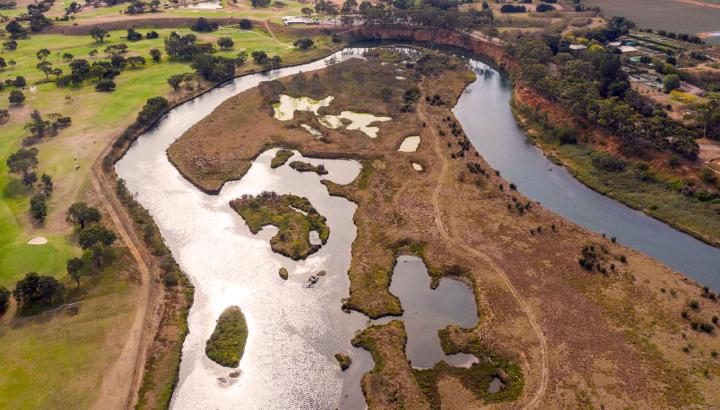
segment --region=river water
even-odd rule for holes
[[[453,111],[471,142],[484,158],[507,180],[516,184],[519,191],[560,215],[593,231],[617,237],[619,242],[643,252],[705,285],[720,291],[720,249],[709,245],[668,225],[596,192],[579,182],[563,167],[555,165],[542,155],[541,151],[532,144],[516,122],[510,107],[511,90],[508,78],[481,61],[470,59],[469,63],[477,75],[477,79],[464,92]]]
[[[282,409],[293,408],[324,409],[365,407],[359,378],[373,366],[370,354],[349,344],[354,334],[368,324],[367,317],[357,313],[347,314],[340,311],[341,299],[348,296],[350,251],[357,230],[351,219],[357,206],[343,198],[331,197],[315,173],[298,173],[286,166],[271,170],[272,149],[259,156],[243,179],[226,184],[218,196],[206,195],[187,182],[168,161],[165,150],[182,134],[227,99],[264,81],[316,69],[362,53],[365,49],[346,49],[328,58],[300,66],[241,77],[172,110],[157,126],[141,136],[116,167],[117,174],[154,218],[169,248],[196,288],[195,302],[189,313],[189,334],[184,344],[179,381],[170,406],[175,409],[213,408]],[[509,108],[510,89],[504,76],[477,60],[468,60],[479,76],[463,95],[454,111],[479,152],[510,181],[516,182],[522,192],[564,216],[591,229],[619,237],[622,242],[650,254],[703,283],[719,287],[714,267],[720,265],[720,251],[598,194],[574,180],[570,174],[546,160],[517,127]],[[255,236],[227,203],[243,194],[256,194],[268,190],[305,196],[326,218],[331,231],[327,245],[304,261],[294,262],[271,251],[269,241],[277,229],[268,227]],[[211,362],[204,354],[204,345],[223,309],[234,304],[242,309],[248,322],[249,336],[238,379],[229,377],[230,370]],[[323,163],[330,173],[322,177],[342,184],[351,181],[361,169],[357,161],[305,159],[304,160],[314,164]],[[416,365],[430,366],[444,356],[423,347],[409,354]],[[477,321],[474,303],[470,317],[456,317],[457,308],[450,307],[442,321],[469,326]],[[339,352],[347,354],[354,360],[351,368],[342,373],[333,355]],[[322,269],[328,272],[312,290],[302,286],[307,278]],[[277,271],[282,265],[291,273],[287,282],[280,279]],[[424,345],[414,337],[409,335],[408,347]],[[436,332],[439,322],[422,331],[427,334]],[[467,291],[459,288],[449,293],[460,294]]]

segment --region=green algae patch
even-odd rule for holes
[[[237,367],[243,354],[248,335],[248,328],[244,316],[238,306],[232,306],[225,309],[218,319],[216,326],[212,334],[206,343],[205,351],[208,358],[222,366],[233,368]]]
[[[285,164],[293,155],[293,151],[285,149],[280,149],[282,150],[277,151],[274,157],[271,161],[271,168],[277,168]]]
[[[307,198],[289,194],[279,195],[273,192],[264,192],[257,196],[244,195],[242,198],[231,201],[230,205],[244,220],[253,234],[258,233],[264,226],[271,225],[278,228],[278,232],[271,240],[271,248],[275,252],[295,260],[300,260],[319,250],[322,245],[314,245],[310,243],[309,236],[311,231],[317,231],[322,244],[326,243],[329,237],[330,231],[325,217],[318,213]]]

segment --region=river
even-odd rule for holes
[[[257,158],[243,179],[226,184],[218,196],[204,194],[186,181],[168,161],[165,150],[182,134],[227,99],[266,80],[317,69],[360,53],[363,49],[346,49],[330,57],[307,64],[241,77],[172,110],[155,127],[139,137],[116,167],[117,174],[153,217],[173,255],[196,287],[195,301],[189,313],[189,334],[184,344],[180,375],[171,403],[172,409],[219,408],[364,408],[359,378],[373,366],[370,354],[349,344],[354,334],[368,324],[367,318],[359,313],[345,314],[340,309],[342,298],[348,297],[350,249],[357,230],[351,219],[356,206],[343,198],[329,196],[318,175],[311,173],[300,174],[284,166],[273,170],[269,165],[273,152],[268,150]],[[699,281],[720,289],[714,268],[720,264],[720,251],[593,191],[574,180],[568,172],[546,160],[517,127],[509,107],[510,89],[506,79],[497,71],[477,60],[468,61],[479,77],[467,89],[454,109],[466,132],[481,154],[509,180],[515,182],[523,193],[568,218],[591,229],[620,237],[621,242],[650,254]],[[294,262],[271,252],[269,242],[275,228],[266,228],[257,235],[251,234],[242,219],[231,210],[227,202],[243,194],[256,194],[264,190],[305,195],[328,221],[331,231],[327,245],[304,261]],[[230,370],[212,363],[204,354],[204,346],[222,310],[236,304],[244,311],[250,332],[238,379],[229,377]],[[345,184],[360,171],[356,161],[322,160],[330,172],[325,178]],[[354,360],[351,368],[342,373],[333,355],[339,352],[347,354]],[[312,290],[302,287],[308,276],[322,269],[328,272]],[[291,274],[287,283],[279,278],[278,269],[283,265]]]
[[[643,252],[704,285],[720,291],[720,249],[709,245],[664,223],[626,206],[585,186],[573,177],[565,168],[552,163],[533,145],[515,120],[510,105],[512,91],[507,77],[479,60],[470,59],[469,64],[477,74],[477,79],[464,92],[453,111],[473,145],[488,162],[508,181],[516,184],[519,191],[560,215],[593,231],[617,237],[620,243]]]

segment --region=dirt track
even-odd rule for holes
[[[152,341],[159,322],[158,308],[161,304],[163,291],[162,287],[155,284],[155,267],[143,241],[136,234],[132,222],[114,194],[115,181],[103,172],[102,161],[112,147],[113,138],[92,166],[91,180],[102,206],[108,213],[118,234],[137,262],[141,278],[139,293],[140,297],[136,300],[136,310],[129,334],[121,353],[103,379],[101,387],[91,408],[101,410],[134,408],[137,392],[141,383],[147,351]]]
[[[438,230],[445,241],[456,245],[484,261],[501,279],[513,296],[515,300],[527,317],[530,324],[540,343],[541,364],[539,385],[532,398],[522,409],[529,409],[536,408],[541,401],[547,388],[549,374],[548,363],[547,342],[544,333],[536,321],[533,313],[524,299],[518,292],[501,267],[491,258],[479,250],[469,246],[449,233],[443,221],[442,212],[439,202],[440,191],[448,169],[448,160],[441,150],[439,137],[434,128],[430,128],[434,141],[434,150],[442,165],[432,197],[432,202],[435,213],[435,223]],[[423,108],[419,108],[418,113],[421,121],[429,123]]]

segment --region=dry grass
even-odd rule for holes
[[[280,122],[271,117],[272,87],[252,89],[224,103],[215,112],[185,134],[169,151],[172,161],[196,184],[210,191],[218,188],[227,180],[241,177],[251,160],[269,144],[298,148],[306,155],[361,158],[364,166],[359,179],[346,186],[326,183],[332,195],[344,195],[359,205],[353,219],[358,228],[349,274],[351,281],[349,306],[373,317],[401,313],[400,303],[388,290],[397,253],[418,253],[435,276],[458,271],[451,267],[458,265],[474,285],[481,321],[476,329],[452,329],[447,338],[458,346],[476,343],[521,367],[526,385],[518,401],[498,405],[502,408],[518,408],[530,401],[540,385],[540,343],[527,318],[489,261],[498,266],[512,283],[539,323],[548,343],[549,384],[541,399],[541,408],[573,408],[584,406],[615,408],[699,407],[718,401],[718,359],[710,359],[711,350],[720,350],[719,338],[693,331],[680,314],[689,299],[698,299],[702,289],[679,274],[641,254],[614,243],[562,219],[534,203],[520,214],[513,201],[528,204],[528,200],[508,186],[471,147],[458,156],[464,135],[452,136],[450,125],[456,121],[449,109],[470,78],[464,68],[448,69],[431,75],[411,77],[411,73],[399,74],[419,85],[425,97],[437,95],[444,104],[435,106],[421,98],[422,122],[416,110],[403,113],[381,102],[366,86],[371,79],[349,74],[370,69],[373,62],[350,61],[321,72],[305,74],[305,81],[314,84],[313,77],[334,79],[322,82],[323,89],[295,87],[285,80],[284,88],[318,99],[332,94],[337,98],[326,111],[372,107],[372,114],[392,116],[394,120],[380,124],[379,138],[370,139],[360,133],[325,129],[332,142],[320,142],[299,127],[300,122],[322,129],[309,114],[301,114],[292,121]],[[429,407],[403,354],[404,334],[400,322],[368,329],[356,341],[372,351],[378,365],[362,384],[370,407]],[[451,396],[467,397],[466,409],[484,406],[482,398],[468,390],[455,375],[446,374],[436,382],[442,404],[458,403]],[[616,271],[606,275],[582,269],[577,262],[584,244],[591,244],[602,252],[606,261],[616,261]],[[442,239],[432,198],[439,183],[438,214],[451,237],[488,257],[484,261]],[[401,141],[408,135],[421,135],[422,143],[415,153],[396,152]],[[717,303],[702,299],[700,314],[705,321],[720,311]],[[424,172],[415,172],[410,163],[422,164]],[[469,172],[468,163],[472,163],[484,173]],[[618,261],[620,255],[627,255],[627,264]],[[541,225],[543,233],[529,234]],[[345,74],[333,78],[333,69]],[[410,84],[400,81],[398,91]]]

